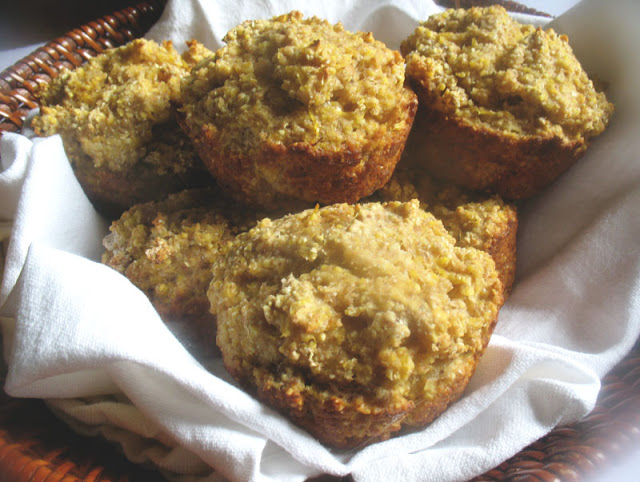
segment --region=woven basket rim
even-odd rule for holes
[[[603,380],[601,392],[593,412],[577,423],[557,428],[497,467],[474,480],[478,481],[501,480],[524,477],[534,480],[577,480],[608,466],[624,453],[625,445],[640,443],[640,341],[627,356]],[[127,461],[117,447],[102,440],[89,439],[77,434],[53,416],[40,400],[14,399],[2,393],[0,397],[0,480],[24,481],[31,480],[98,480],[105,481],[128,480],[165,480],[160,474]],[[63,68],[74,68],[105,48],[117,46],[143,35],[159,17],[167,0],[147,0],[83,25],[48,43],[0,73],[0,133],[19,130],[27,112],[38,104],[32,93],[39,83],[47,82]],[[550,16],[513,2],[502,1],[508,9],[535,15]],[[462,5],[487,2],[483,0],[461,0]],[[439,0],[440,5],[453,6],[455,0]],[[6,366],[0,368],[0,380],[6,375]]]

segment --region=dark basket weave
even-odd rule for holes
[[[640,342],[632,351],[603,381],[603,385],[595,410],[578,423],[557,428],[504,463],[480,477],[475,481],[516,480],[565,481],[580,480],[609,468],[630,448],[640,446]],[[116,446],[101,439],[83,437],[75,433],[53,415],[41,400],[15,399],[0,392],[0,481],[14,482],[29,481],[165,481],[159,473],[141,467],[128,461]],[[19,131],[26,113],[37,104],[32,92],[38,83],[49,82],[63,67],[74,68],[106,48],[121,45],[144,34],[160,16],[165,0],[151,0],[109,15],[74,30],[42,47],[0,74],[0,135],[5,131]],[[499,2],[512,11],[534,14],[540,13],[513,2]],[[459,0],[460,6],[492,3],[485,0]],[[452,7],[457,2],[444,0],[437,3]],[[0,376],[3,380],[5,371],[1,369]]]
[[[38,84],[50,82],[62,68],[73,69],[92,57],[111,47],[117,47],[143,35],[160,17],[166,0],[150,0],[103,17],[73,30],[41,47],[0,74],[0,135],[5,131],[19,131],[27,113],[38,105],[33,93]]]

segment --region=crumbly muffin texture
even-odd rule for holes
[[[211,58],[197,66],[183,84],[184,111],[189,121],[198,124],[210,123],[225,136],[222,147],[225,152],[236,150],[255,150],[260,143],[267,142],[285,145],[303,143],[333,150],[338,146],[356,146],[380,135],[381,127],[405,117],[400,112],[404,105],[397,100],[410,98],[412,94],[404,88],[404,62],[399,52],[388,49],[369,33],[349,33],[339,23],[335,25],[315,17],[304,19],[299,11],[269,19],[248,21],[231,30],[224,38],[226,45]]]
[[[426,19],[402,44],[401,49],[406,58],[408,76],[430,93],[428,104],[446,115],[454,114],[470,125],[516,136],[557,137],[568,141],[596,136],[604,130],[613,109],[603,93],[598,92],[574,55],[566,36],[529,25],[522,25],[512,19],[502,7],[495,6],[485,8],[451,9]]]
[[[192,140],[205,164],[220,186],[240,203],[273,208],[302,209],[320,203],[355,202],[384,185],[390,177],[403,149],[417,110],[417,97],[404,82],[404,61],[400,53],[389,49],[374,39],[370,33],[350,33],[340,24],[333,25],[315,17],[305,19],[299,11],[269,19],[248,21],[231,30],[223,40],[228,44],[194,68],[182,85],[182,104],[179,121]]]
[[[443,184],[436,181],[422,170],[402,167],[396,170],[390,181],[370,198],[377,200],[406,202],[417,198],[422,208],[431,213],[442,222],[445,228],[456,240],[458,246],[475,248],[486,252],[492,256],[507,296],[510,291],[515,278],[516,262],[516,239],[518,220],[517,209],[514,204],[503,201],[499,196],[467,191],[450,184]]]
[[[385,438],[403,423],[422,425],[430,421],[461,394],[492,331],[502,299],[502,287],[490,255],[475,249],[457,247],[441,222],[421,209],[417,200],[406,203],[337,204],[288,216],[277,220],[263,219],[255,228],[238,236],[227,253],[213,263],[213,281],[208,292],[212,311],[218,318],[217,342],[228,370],[239,380],[257,391],[262,399],[286,413],[325,443],[343,448]]]
[[[171,103],[177,101],[180,90],[180,79],[187,74],[195,63],[211,53],[200,44],[194,41],[188,43],[189,50],[182,56],[177,53],[169,41],[159,45],[152,41],[137,39],[121,47],[108,50],[73,71],[63,71],[40,96],[42,114],[34,119],[35,130],[40,135],[60,134],[72,164],[121,173],[138,163],[144,163],[159,174],[184,173],[200,162],[189,140],[184,136],[172,115]]]
[[[170,321],[197,319],[213,328],[206,293],[212,277],[211,268],[214,261],[228,250],[231,242],[237,232],[248,229],[252,224],[249,217],[234,212],[228,203],[216,193],[206,189],[194,189],[175,194],[162,201],[145,203],[132,207],[110,226],[110,232],[103,241],[106,250],[101,261],[123,274],[147,295],[161,316]]]

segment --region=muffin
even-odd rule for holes
[[[227,251],[236,234],[252,227],[256,221],[255,215],[238,210],[216,192],[209,189],[192,189],[168,196],[166,200],[149,202],[132,207],[110,226],[110,232],[102,241],[106,249],[101,261],[123,274],[135,285],[145,293],[162,318],[168,322],[178,322],[189,325],[197,336],[202,336],[213,346],[215,337],[215,318],[209,311],[207,290],[212,278],[211,269],[213,262]]]
[[[404,85],[404,61],[399,52],[390,50],[367,33],[350,33],[340,24],[332,25],[315,17],[304,19],[299,11],[265,20],[247,21],[231,30],[224,39],[226,45],[205,61],[196,66],[182,84],[181,124],[192,139],[206,165],[222,187],[232,196],[243,203],[265,207],[309,206],[314,203],[354,202],[378,189],[388,181],[402,151],[417,108],[417,100],[414,93]]]
[[[499,194],[506,199],[519,199],[533,196],[567,169],[583,154],[594,137],[603,132],[613,112],[613,106],[594,86],[574,55],[566,37],[555,32],[516,23],[501,6],[483,8],[453,9],[434,15],[420,25],[400,46],[406,58],[406,76],[419,98],[419,110],[408,148],[414,161],[439,178],[476,190],[484,190]]]
[[[422,208],[430,212],[443,223],[444,227],[456,240],[458,246],[475,248],[487,252],[493,259],[504,289],[505,299],[509,295],[515,278],[516,266],[516,244],[518,219],[516,206],[512,203],[506,203],[499,196],[467,191],[450,184],[444,184],[434,181],[432,177],[420,170],[407,169],[403,167],[396,170],[388,183],[368,199],[380,201],[399,201],[406,202],[413,199],[418,199]]]
[[[182,56],[177,53],[169,41],[159,45],[152,41],[138,39],[122,47],[107,50],[73,71],[65,70],[38,94],[42,112],[33,121],[36,134],[43,136],[60,134],[73,169],[86,194],[98,210],[110,216],[115,217],[134,204],[164,198],[167,194],[210,181],[210,177],[196,153],[190,141],[177,124],[171,103],[178,100],[181,80],[196,62],[211,53],[196,41],[188,42],[188,49]]]
[[[208,292],[212,312],[218,319],[217,343],[228,371],[247,388],[328,445],[345,448],[385,439],[404,424],[418,426],[428,424],[462,393],[492,333],[503,298],[502,288],[491,256],[476,249],[458,247],[439,221],[420,208],[417,200],[406,203],[335,204],[298,213],[275,220],[265,219],[235,239],[230,249],[213,263],[213,281]]]

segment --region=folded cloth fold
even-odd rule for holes
[[[519,279],[500,316],[496,332],[464,396],[426,429],[403,431],[398,437],[354,451],[332,451],[238,388],[216,358],[196,360],[168,329],[143,294],[121,275],[98,263],[107,223],[94,211],[74,177],[58,137],[33,140],[7,133],[1,139],[0,221],[14,223],[0,293],[0,315],[16,321],[3,322],[4,355],[9,367],[5,389],[11,396],[45,398],[58,415],[79,431],[102,435],[121,444],[129,459],[153,464],[174,480],[262,480],[297,481],[320,474],[351,475],[357,480],[465,480],[493,468],[559,424],[577,421],[594,407],[602,376],[631,349],[640,332],[640,218],[635,214],[640,202],[640,98],[634,88],[640,81],[636,48],[640,39],[633,23],[635,4],[623,2],[614,10],[599,2],[585,2],[554,22],[560,32],[570,32],[570,42],[591,73],[609,83],[608,97],[617,105],[613,122],[578,164],[538,197],[522,204],[519,243]],[[263,18],[295,8],[294,2],[244,2],[171,0],[161,20],[149,34],[156,39],[169,38],[179,43],[194,36],[215,49],[228,29],[245,18]],[[371,2],[349,0],[304,4],[305,13],[343,21],[348,30],[366,29],[393,47],[436,7],[425,1]]]

